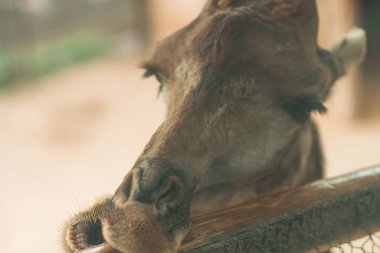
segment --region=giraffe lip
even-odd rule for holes
[[[65,227],[65,243],[66,247],[70,248],[72,252],[81,252],[90,248],[91,252],[100,245],[105,243],[102,230],[102,222],[101,222],[103,214],[106,213],[109,207],[113,207],[111,196],[107,196],[100,199],[92,206],[86,210],[79,213],[70,218]]]
[[[77,251],[85,250],[90,249],[92,253],[93,248],[103,244],[105,241],[102,234],[102,228],[101,223],[99,219],[98,219],[93,222],[82,222],[75,225],[68,231],[67,238],[68,243],[72,249],[72,250]]]

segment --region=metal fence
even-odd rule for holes
[[[192,230],[181,248],[181,253],[215,252],[271,252],[275,253],[280,252],[288,253],[301,252],[356,252],[371,253],[380,252],[380,234],[375,233],[380,230],[380,167],[374,167],[337,178],[322,180],[297,189],[267,197],[227,210],[200,217],[194,218]]]

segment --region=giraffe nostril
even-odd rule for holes
[[[112,199],[115,205],[117,206],[121,206],[129,199],[131,191],[132,178],[129,176],[127,176],[120,185],[116,191]]]
[[[141,177],[141,169],[137,168],[132,168],[123,180],[122,182],[116,191],[113,197],[113,202],[116,206],[120,207],[129,199],[140,192],[140,183],[139,181]]]

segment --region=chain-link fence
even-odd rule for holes
[[[246,204],[235,208],[194,219],[192,231],[183,245],[181,253],[200,252],[281,252],[358,252],[371,253],[380,252],[380,233],[376,233],[380,228],[380,167],[357,172],[341,177],[320,181],[298,189],[260,199],[252,203]]]
[[[374,233],[360,239],[344,244],[336,246],[332,248],[331,252],[336,253],[342,253],[351,252],[356,253],[356,252],[360,253],[375,252],[380,252],[380,233]]]

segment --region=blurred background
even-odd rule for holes
[[[65,218],[90,204],[98,197],[114,191],[152,134],[165,116],[164,102],[157,95],[158,84],[153,80],[142,80],[142,71],[138,66],[151,52],[155,42],[190,22],[200,11],[205,1],[201,0],[0,0],[0,182],[1,252],[10,253],[33,252],[60,252],[60,230]],[[368,54],[363,64],[350,70],[349,74],[336,84],[333,95],[328,103],[329,114],[315,117],[320,126],[327,162],[327,176],[332,176],[380,163],[380,49],[380,0],[318,0],[320,15],[320,46],[329,47],[354,25],[362,26],[368,32]]]

